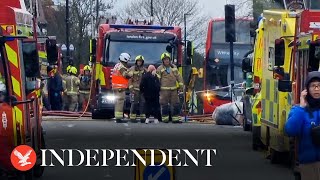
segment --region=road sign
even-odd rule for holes
[[[75,49],[72,43],[69,47],[70,51],[74,51]]]
[[[165,150],[161,150],[165,153],[166,159],[165,163],[162,165],[160,165],[163,161],[162,153],[156,150],[155,149],[154,158],[154,165],[156,166],[151,166],[151,155],[150,151],[145,152],[144,150],[138,150],[139,154],[144,158],[146,162],[146,166],[140,161],[136,157],[135,162],[136,166],[135,167],[135,180],[175,180],[175,170],[173,166],[167,166],[168,162],[169,164],[168,158],[169,160],[168,152]]]
[[[170,180],[170,172],[168,168],[164,165],[160,166],[149,166],[145,168],[143,175],[143,179],[146,180]]]
[[[61,49],[62,51],[66,51],[67,50],[67,46],[64,44],[62,44]]]

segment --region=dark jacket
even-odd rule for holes
[[[147,99],[158,99],[160,94],[160,83],[159,79],[156,75],[152,75],[152,73],[150,72],[146,72],[142,77],[142,79],[140,85],[140,91],[144,96]]]
[[[319,126],[320,124],[320,108],[313,106],[309,106],[312,104],[307,96],[307,101],[309,105],[307,107],[303,108],[298,105],[297,106],[293,106],[289,114],[288,119],[285,125],[285,131],[288,135],[293,137],[297,137],[299,141],[298,154],[299,159],[299,163],[303,164],[316,162],[320,160],[320,148],[315,146],[312,141],[311,133],[311,129],[312,123],[314,123]],[[315,72],[317,73],[312,72],[311,74],[310,72],[306,81],[306,88],[308,88],[309,83],[315,78],[320,78],[320,72]],[[313,102],[313,104],[320,104],[319,99],[318,102]]]
[[[62,77],[57,73],[55,73],[55,75],[49,79],[48,84],[48,90],[51,92],[55,92],[59,93],[63,91]]]

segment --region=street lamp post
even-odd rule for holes
[[[69,29],[69,0],[66,0],[66,56],[68,64],[73,64],[73,62],[71,62],[70,57],[70,49],[69,34],[70,34]]]
[[[184,62],[182,64],[183,74],[185,75],[183,75],[185,79],[186,72],[185,74],[185,72],[187,60],[187,27],[186,16],[191,14],[187,13],[185,13],[184,16]]]
[[[184,16],[184,62],[182,64],[182,69],[183,79],[185,83],[186,81],[186,72],[184,72],[188,69],[186,68],[187,66],[187,27],[186,16],[191,14],[187,13],[185,13]],[[186,114],[187,106],[185,100],[186,102],[186,85],[184,88],[184,102],[185,102],[184,104],[185,108],[184,106],[185,116],[185,121],[187,121]]]

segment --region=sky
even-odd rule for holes
[[[204,12],[208,14],[211,17],[224,17],[224,5],[227,3],[233,4],[232,3],[236,1],[234,0],[198,0],[198,1],[200,5],[204,10]],[[126,4],[134,0],[117,0],[117,2],[115,6],[115,9],[118,9],[118,7],[125,7],[125,3]],[[237,2],[241,1],[242,0],[237,0]]]

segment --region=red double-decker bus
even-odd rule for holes
[[[224,18],[216,18],[209,21],[207,37],[206,44],[204,70],[204,89],[206,92],[203,97],[204,109],[205,114],[213,112],[216,107],[231,101],[231,97],[230,88],[226,88],[230,83],[230,47],[229,43],[225,41],[225,22]],[[234,60],[234,84],[236,85],[244,81],[242,69],[241,68],[242,60],[246,53],[252,49],[252,46],[250,32],[250,23],[254,20],[251,18],[237,18],[235,21],[236,42],[234,42],[233,54]],[[235,96],[241,96],[241,92],[235,91]]]

